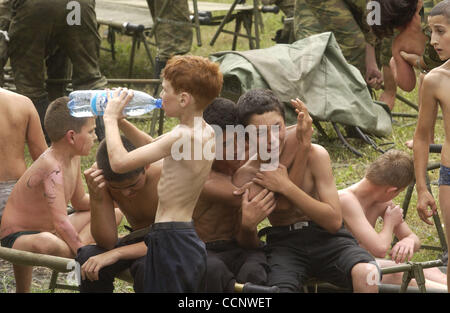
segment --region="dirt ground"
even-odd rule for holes
[[[51,291],[48,289],[52,272],[50,269],[43,267],[34,267],[33,270],[31,292],[36,293],[44,293]],[[14,276],[13,267],[11,263],[0,258],[0,293],[15,293],[15,281]],[[65,283],[66,277],[67,279],[67,274],[60,274],[58,278],[58,283]],[[57,290],[58,293],[63,291]]]

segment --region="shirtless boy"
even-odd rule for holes
[[[300,292],[307,279],[311,276],[334,283],[339,286],[351,288],[356,292],[377,292],[378,288],[376,284],[370,284],[368,277],[376,276],[378,269],[372,256],[359,246],[349,232],[342,227],[341,210],[338,195],[333,178],[330,159],[326,150],[319,145],[310,145],[306,155],[306,166],[299,167],[303,174],[292,180],[285,166],[281,163],[276,170],[259,170],[252,181],[287,198],[291,205],[284,209],[278,207],[268,216],[272,226],[266,230],[267,257],[270,268],[267,285],[278,286],[281,292]],[[246,93],[238,100],[239,120],[245,126],[251,124],[257,127],[278,125],[280,137],[285,133],[284,117],[281,113],[283,106],[269,91],[254,90]],[[297,135],[302,136],[302,132],[311,132],[311,127],[303,131],[298,131]],[[248,109],[257,105],[258,109]],[[260,103],[267,103],[263,107]],[[300,100],[297,105],[302,105]],[[280,144],[284,141],[280,138]]]
[[[429,219],[436,210],[436,203],[433,197],[427,189],[426,180],[426,170],[428,161],[430,138],[430,134],[434,127],[434,123],[439,107],[441,108],[443,115],[445,127],[445,140],[442,148],[441,157],[441,167],[439,177],[439,201],[444,219],[445,229],[447,237],[450,239],[450,129],[448,124],[450,120],[450,99],[448,95],[448,91],[450,87],[450,61],[446,61],[444,64],[430,71],[425,77],[422,85],[421,100],[418,121],[414,136],[414,164],[416,179],[416,188],[418,196],[417,207],[419,217],[428,224],[433,224]],[[428,23],[432,31],[431,40],[430,42],[442,60],[446,60],[450,58],[450,1],[442,1],[432,9],[429,15]],[[450,287],[450,274],[447,270],[447,286]],[[429,206],[432,210],[427,210]]]
[[[381,156],[370,165],[363,179],[357,183],[345,189],[338,191],[345,225],[358,241],[360,245],[369,251],[374,257],[378,258],[377,262],[381,268],[390,266],[407,261],[411,261],[413,255],[420,247],[420,240],[411,230],[403,219],[402,209],[391,201],[414,180],[414,166],[412,158],[409,154],[396,150],[390,150]],[[446,290],[446,276],[437,268],[424,269],[427,287]],[[401,285],[403,272],[393,274],[383,275],[382,283]],[[390,249],[393,235],[399,240],[392,248],[390,252],[391,260],[384,259]],[[383,229],[379,232],[375,231],[376,222],[379,217],[383,218]]]
[[[175,56],[169,60],[162,73],[162,94],[163,108],[167,116],[176,118],[181,122],[177,127],[148,144],[130,152],[126,151],[120,140],[118,120],[122,118],[123,107],[132,99],[133,93],[120,89],[115,91],[113,98],[109,97],[104,116],[108,153],[112,170],[117,173],[123,173],[163,159],[163,167],[158,187],[159,201],[154,223],[145,238],[148,249],[145,263],[144,292],[199,292],[205,290],[206,252],[204,243],[197,237],[192,220],[193,211],[204,184],[210,172],[214,157],[215,138],[213,129],[202,119],[203,109],[219,95],[223,81],[219,66],[205,58],[196,56]]]
[[[257,226],[275,207],[274,194],[265,189],[252,199],[248,199],[248,191],[244,192],[243,198],[232,194],[239,189],[231,183],[232,176],[245,160],[241,160],[237,157],[236,134],[232,129],[232,136],[227,134],[227,126],[235,126],[237,122],[237,108],[235,103],[230,100],[222,98],[216,98],[205,110],[203,116],[206,122],[216,129],[216,150],[217,154],[221,153],[213,163],[211,172],[206,182],[194,212],[194,221],[196,230],[200,238],[205,242],[207,251],[207,292],[234,292],[236,283],[249,283],[259,285],[265,285],[267,278],[267,261],[260,240],[257,236]],[[246,284],[246,292],[250,285]],[[219,145],[223,146],[221,151]]]
[[[129,268],[134,280],[134,292],[143,292],[144,262],[147,248],[144,242],[144,237],[148,232],[148,228],[154,221],[158,202],[157,187],[161,172],[162,160],[123,174],[114,173],[110,167],[105,139],[100,144],[97,152],[96,164],[84,172],[90,195],[91,207],[91,231],[96,244],[82,247],[78,252],[76,259],[81,264],[81,273],[82,279],[79,292],[113,292],[114,287],[113,283],[116,275]],[[118,240],[118,234],[115,216],[115,203],[126,218],[131,228],[130,234]],[[128,139],[122,136],[122,142],[127,151],[131,151],[136,148]],[[124,119],[121,123],[128,122]]]
[[[45,127],[52,143],[50,147],[26,170],[14,187],[6,206],[0,229],[1,245],[6,247],[33,252],[73,258],[80,247],[93,241],[90,232],[90,216],[89,195],[85,193],[81,177],[80,162],[80,156],[88,155],[96,139],[94,118],[86,118],[82,119],[71,117],[67,107],[68,97],[62,97],[57,99],[50,104],[45,117]],[[14,265],[17,292],[26,292],[30,290],[32,267]],[[76,212],[68,216],[67,211],[67,205],[70,201]]]
[[[25,171],[27,167],[25,160],[25,143],[27,143],[29,152],[34,162],[47,148],[41,125],[40,126],[39,116],[31,100],[26,97],[4,89],[0,88],[0,125],[2,125],[2,130],[0,134],[0,167],[0,222],[8,198],[16,182]]]

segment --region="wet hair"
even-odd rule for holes
[[[211,125],[216,125],[225,130],[227,125],[235,126],[238,120],[237,109],[237,105],[232,101],[228,99],[220,97],[215,98],[203,112],[203,117],[206,122]]]
[[[259,115],[269,112],[276,111],[285,119],[285,113],[284,106],[271,90],[267,89],[255,89],[247,92],[240,97],[237,103],[238,109],[238,122],[243,125],[247,126],[252,115],[256,114]]]
[[[69,101],[69,97],[60,97],[51,102],[47,108],[44,120],[44,126],[49,138],[52,142],[56,142],[63,138],[69,130],[73,130],[78,133],[81,129],[86,123],[89,118],[79,118],[71,116],[67,104]]]
[[[96,156],[97,167],[103,171],[103,175],[106,181],[110,181],[119,182],[136,177],[139,174],[145,172],[144,167],[141,167],[131,171],[124,173],[117,173],[113,171],[110,164],[109,157],[107,149],[106,139],[103,139],[99,145]],[[125,148],[128,152],[133,150],[137,148],[123,135],[120,137]]]
[[[371,25],[371,28],[374,34],[380,39],[385,37],[389,37],[393,35],[394,29],[408,24],[412,19],[416,12],[418,3],[418,0],[377,0],[380,5],[380,21],[379,25]]]
[[[429,16],[436,16],[440,15],[444,16],[448,20],[450,20],[450,1],[448,0],[444,0],[433,7],[429,14]]]
[[[406,187],[412,183],[414,179],[414,167],[413,158],[408,153],[397,150],[389,150],[389,151],[378,157],[368,168],[365,176],[368,180],[377,185],[384,186],[386,185],[395,187],[402,189]]]
[[[169,81],[175,92],[175,93],[186,92],[190,93],[194,98],[199,108],[203,110],[209,104],[220,94],[223,82],[223,76],[219,69],[219,65],[204,57],[188,55],[176,56],[170,58],[162,72],[163,79]]]

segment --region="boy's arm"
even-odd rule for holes
[[[30,102],[29,104],[30,108],[29,109],[29,117],[26,134],[26,140],[31,158],[35,161],[48,147],[46,143],[44,135],[40,121],[39,116],[33,104],[30,100],[26,100]]]
[[[106,183],[102,174],[102,170],[98,170],[95,163],[91,168],[87,169],[84,173],[90,196],[91,210],[91,216],[90,225],[91,233],[97,245],[106,249],[110,250],[114,248],[117,242],[118,236],[114,208],[114,202],[107,189]]]
[[[346,226],[362,246],[375,257],[381,258],[385,257],[391,245],[394,229],[396,225],[394,220],[386,215],[383,224],[383,228],[378,234],[375,230],[374,227],[370,224],[365,215],[364,210],[359,201],[351,194],[343,191],[339,196],[342,209],[343,218]],[[398,213],[397,219],[401,217],[401,213]]]
[[[85,262],[81,268],[81,279],[88,279],[91,281],[97,280],[99,279],[98,275],[100,270],[104,267],[115,263],[120,260],[137,259],[146,255],[147,251],[147,247],[144,241],[133,244],[122,246],[108,251],[104,253],[91,257]]]
[[[122,118],[122,113],[124,108],[131,100],[133,96],[132,92],[126,92],[120,88],[114,91],[113,98],[108,91],[108,104],[104,113],[105,135],[107,143],[107,147],[111,168],[115,173],[124,173],[157,161],[171,155],[172,146],[177,140],[181,139],[186,131],[181,128],[176,128],[166,135],[152,143],[138,148],[132,151],[127,152],[121,141],[118,125],[118,120]]]
[[[69,220],[67,213],[64,191],[64,181],[61,169],[59,168],[54,168],[49,171],[50,172],[44,179],[44,196],[46,200],[57,235],[64,240],[74,254],[76,256],[77,250],[83,245],[76,230]]]
[[[419,217],[428,224],[432,225],[433,223],[429,219],[436,211],[436,203],[433,197],[428,191],[426,183],[426,171],[428,162],[430,138],[434,125],[434,120],[437,114],[438,108],[437,100],[435,94],[440,83],[440,76],[432,72],[431,72],[424,77],[421,89],[421,97],[419,105],[419,115],[413,141],[414,165],[416,180],[416,187],[418,196],[417,207]],[[427,209],[431,207],[431,212]]]
[[[140,147],[150,143],[154,140],[150,135],[145,132],[144,132],[139,129],[133,124],[125,119],[120,119],[118,122],[119,129],[121,130],[126,138],[129,139],[132,144],[136,147]]]
[[[311,165],[314,178],[314,184],[320,200],[315,199],[294,184],[289,178],[287,172],[286,167],[280,164],[279,168],[273,171],[258,172],[254,181],[259,184],[272,191],[280,193],[287,198],[306,215],[329,232],[334,233],[338,231],[342,225],[342,218],[340,205],[338,196],[332,173],[331,162],[328,154],[324,148],[316,146],[314,155],[309,158],[312,159]]]
[[[397,263],[402,263],[406,261],[406,260],[411,261],[414,253],[419,250],[421,245],[420,240],[412,231],[409,227],[406,222],[402,222],[394,229],[394,233],[399,240],[392,248],[390,254],[393,260]]]
[[[211,171],[207,180],[204,185],[202,191],[201,196],[207,199],[212,202],[224,202],[228,204],[233,207],[239,207],[241,204],[242,199],[241,199],[240,195],[236,195],[234,192],[238,190],[238,189],[232,182],[230,177],[223,174],[218,173],[214,171]]]
[[[87,192],[86,194],[82,181],[81,174],[81,168],[79,172],[78,172],[76,185],[74,193],[71,199],[71,203],[73,207],[76,211],[89,211],[90,209],[90,196]]]

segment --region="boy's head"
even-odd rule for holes
[[[214,128],[216,132],[216,153],[222,153],[222,154],[220,159],[230,161],[238,166],[240,162],[237,157],[237,134],[234,127],[238,124],[237,105],[229,99],[218,97],[212,101],[204,111],[203,116],[204,120]],[[233,131],[233,136],[227,135],[227,125],[234,126],[231,128],[229,127],[228,131]],[[231,155],[231,152],[227,155],[227,151],[231,151],[233,148],[232,160],[230,159]],[[222,147],[222,149],[219,149],[219,142]],[[221,131],[218,131],[219,127]]]
[[[81,149],[80,154],[83,155],[88,154],[93,145],[96,138],[95,131],[95,119],[90,117],[88,118],[79,118],[71,116],[67,104],[70,98],[66,97],[60,97],[50,103],[47,109],[44,121],[44,127],[52,143],[55,143],[66,137],[76,148]]]
[[[108,187],[114,190],[120,190],[124,195],[129,196],[134,195],[136,191],[140,189],[144,185],[145,181],[145,168],[141,167],[131,171],[124,173],[117,173],[112,170],[110,165],[108,153],[107,148],[106,139],[103,139],[99,145],[96,156],[97,167],[103,171],[103,175],[108,184]],[[121,138],[123,145],[128,152],[134,150],[135,146],[125,137],[121,135]]]
[[[161,96],[163,99],[163,107],[168,116],[175,116],[172,113],[173,107],[173,103],[176,102],[183,104],[187,95],[192,96],[195,102],[197,110],[204,110],[215,98],[219,96],[223,82],[223,77],[218,65],[204,57],[187,55],[182,56],[174,56],[168,61],[162,72],[163,84],[163,89]]]
[[[450,0],[444,0],[433,7],[429,15],[428,20],[429,27],[431,28],[432,32],[430,44],[434,47],[441,60],[446,60],[450,58]]]
[[[240,97],[237,103],[238,107],[238,117],[239,123],[243,125],[247,131],[249,125],[256,126],[258,151],[261,157],[261,149],[260,144],[266,141],[267,154],[268,153],[272,154],[273,149],[278,149],[279,154],[284,146],[286,132],[285,119],[285,113],[284,106],[271,90],[263,89],[255,89],[247,92]],[[252,144],[255,148],[255,143],[250,134],[249,144],[251,150]],[[275,143],[275,147],[271,145]]]
[[[414,179],[414,165],[412,157],[408,153],[397,150],[390,150],[379,157],[369,166],[364,177],[372,183],[376,185],[390,188],[391,187],[396,190],[392,190],[393,195],[391,199],[395,197],[399,193],[406,187],[412,183]]]
[[[378,0],[377,3],[379,4],[380,10],[379,14],[380,22],[370,26],[374,34],[379,38],[389,37],[393,35],[394,29],[404,26],[408,25],[411,21],[416,13],[421,9],[423,4],[423,0]],[[373,12],[376,14],[378,12]]]

